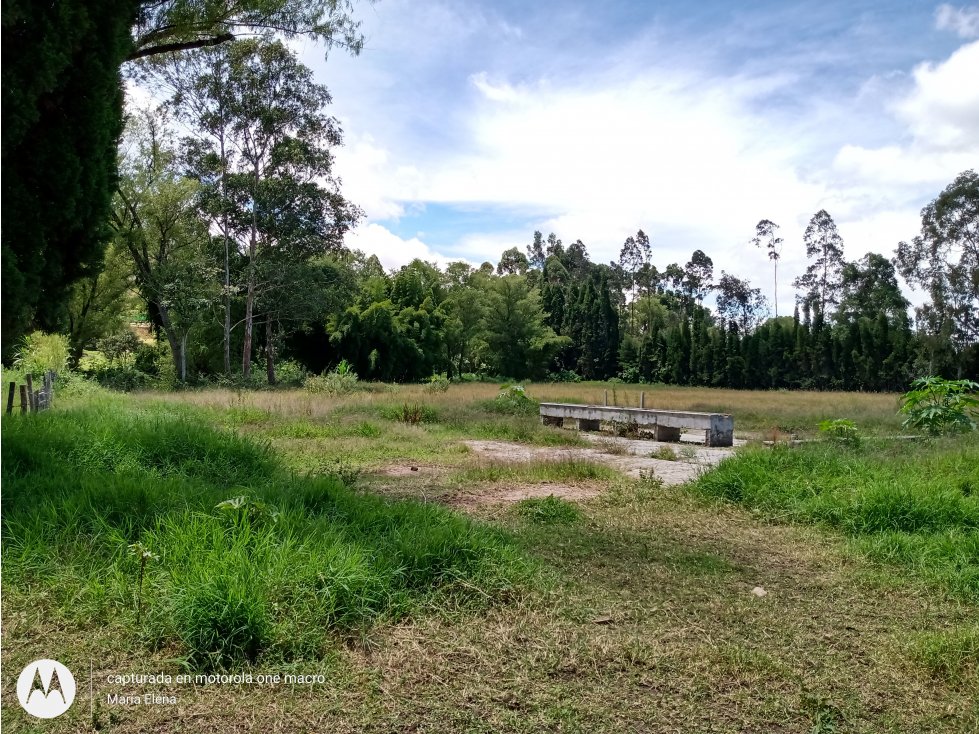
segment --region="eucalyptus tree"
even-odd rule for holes
[[[750,283],[722,271],[722,275],[717,284],[717,307],[718,313],[726,322],[735,324],[743,337],[752,332],[768,314],[767,300],[761,293],[760,289],[750,287]]]
[[[766,249],[768,258],[772,261],[774,270],[774,294],[775,316],[778,317],[777,274],[778,261],[780,258],[783,239],[777,235],[780,226],[769,220],[765,219],[758,222],[756,226],[756,233],[752,240],[753,245]]]
[[[631,236],[627,237],[620,251],[618,264],[627,277],[627,284],[631,291],[630,306],[630,329],[634,334],[636,330],[635,313],[636,290],[639,283],[639,274],[641,269],[649,263],[651,248],[648,236],[640,228],[635,237]]]
[[[967,170],[959,175],[940,195],[922,210],[921,232],[909,242],[901,242],[897,248],[895,263],[900,273],[912,287],[923,289],[931,299],[918,310],[918,318],[931,336],[948,336],[959,354],[979,346],[979,175],[973,170]],[[962,365],[960,360],[957,370],[961,373]]]
[[[171,102],[198,135],[186,145],[189,168],[203,185],[202,207],[219,229],[228,249],[235,247],[246,262],[238,288],[244,298],[242,372],[246,380],[250,375],[256,317],[265,317],[267,342],[276,338],[275,330],[288,320],[289,304],[297,304],[294,292],[303,263],[341,248],[344,233],[359,219],[359,210],[344,200],[333,172],[333,149],[342,143],[339,123],[323,111],[331,99],[326,87],[313,81],[312,74],[281,41],[246,40],[202,52],[201,60],[179,66],[170,72],[175,92]],[[226,330],[230,331],[229,300],[233,289],[226,257],[224,286]]]
[[[843,271],[845,263],[843,255],[843,239],[839,234],[834,220],[826,210],[822,209],[812,217],[805,231],[803,239],[806,249],[807,257],[816,259],[809,264],[804,274],[793,281],[794,287],[801,289],[805,292],[798,300],[828,316],[827,308],[839,305],[841,295]]]

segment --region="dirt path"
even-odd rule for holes
[[[504,463],[542,461],[558,461],[572,459],[605,463],[633,478],[651,474],[661,479],[665,485],[678,485],[694,479],[707,468],[716,464],[733,453],[733,448],[710,448],[687,441],[678,444],[622,438],[582,432],[583,437],[594,444],[595,448],[569,448],[537,447],[513,442],[473,440],[464,441],[475,454],[489,461]],[[661,456],[676,456],[675,460]],[[735,441],[740,446],[744,441]]]

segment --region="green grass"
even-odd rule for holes
[[[518,515],[535,524],[549,525],[554,524],[568,525],[577,523],[584,515],[578,505],[552,495],[542,498],[528,498],[515,504],[514,510]]]
[[[755,508],[775,519],[818,524],[836,529],[851,538],[855,547],[873,559],[909,570],[917,576],[940,583],[959,595],[979,600],[979,491],[979,444],[970,436],[942,441],[869,443],[862,448],[846,448],[831,444],[810,444],[795,448],[746,448],[702,477],[695,485],[698,492]]]
[[[513,547],[505,535],[438,506],[410,501],[398,502],[356,492],[335,475],[304,477],[285,471],[268,444],[213,428],[187,411],[145,411],[114,402],[3,421],[3,559],[6,584],[49,601],[63,617],[77,623],[120,624],[151,647],[176,645],[190,665],[200,669],[231,667],[250,661],[318,658],[336,638],[385,619],[396,619],[436,608],[449,611],[493,604],[511,598],[533,574],[532,566]],[[142,621],[136,628],[138,562],[126,549],[137,541],[158,557],[148,563],[142,593]],[[355,430],[371,433],[362,423]]]
[[[979,674],[979,623],[946,631],[920,633],[910,642],[909,651],[911,658],[930,672],[934,677],[954,682],[968,680],[975,680]]]

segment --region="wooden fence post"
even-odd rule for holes
[[[13,406],[16,389],[16,382],[10,382],[8,391],[6,407],[6,414],[9,415],[12,413]]]
[[[607,388],[604,392],[604,405],[608,407],[608,391]]]
[[[27,385],[20,385],[20,406],[22,414],[27,412],[29,403],[28,404]]]
[[[640,408],[645,410],[645,406],[644,391],[640,391]]]
[[[28,401],[30,412],[35,412],[37,409],[37,404],[36,395],[34,391],[32,375],[29,372],[26,376]]]

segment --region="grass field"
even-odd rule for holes
[[[883,437],[901,433],[896,395],[757,392],[605,385],[531,385],[526,392],[538,400],[601,402],[636,405],[643,388],[647,406],[731,412],[738,435],[752,442],[693,484],[667,488],[652,475],[630,480],[609,466],[570,457],[585,442],[573,432],[540,426],[535,414],[494,410],[498,386],[466,383],[435,394],[420,386],[384,387],[337,398],[294,391],[240,392],[217,390],[114,396],[98,393],[63,400],[47,414],[3,421],[3,701],[5,730],[34,731],[12,692],[19,669],[37,657],[56,657],[74,670],[84,690],[69,713],[45,725],[45,731],[433,731],[732,731],[829,732],[976,731],[979,722],[979,440],[895,441]],[[321,674],[323,682],[275,686],[112,683],[114,674],[226,670],[259,674]],[[815,438],[820,419],[852,418],[868,438],[856,449],[823,442],[768,449],[760,441],[786,434]],[[463,441],[475,439],[551,448],[563,459],[533,463],[485,461]],[[501,487],[535,489],[531,500],[454,505],[456,492],[491,495]],[[146,692],[174,695],[176,704],[127,706],[107,702],[107,696]],[[546,494],[560,486],[589,488],[591,499],[573,503]],[[140,584],[141,552],[150,552]]]

